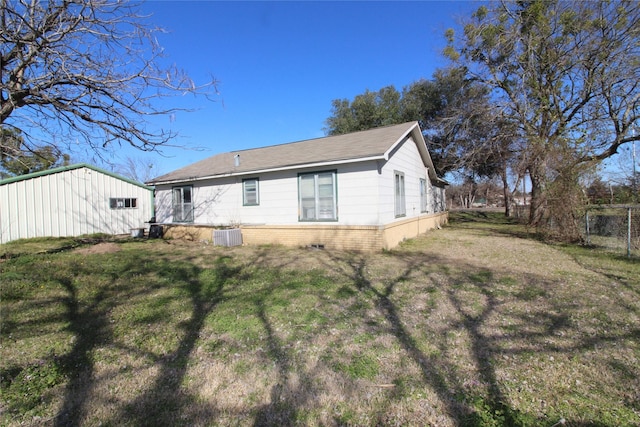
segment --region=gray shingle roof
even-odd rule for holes
[[[221,153],[197,162],[151,180],[149,184],[190,181],[206,178],[250,173],[264,171],[294,168],[308,165],[338,163],[383,157],[410,132],[420,132],[417,122],[401,124],[346,134],[259,148]],[[428,153],[426,153],[427,163],[433,169]],[[238,156],[239,163],[236,167],[236,156]],[[419,142],[423,142],[421,135]]]

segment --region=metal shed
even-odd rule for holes
[[[129,234],[131,229],[144,227],[145,223],[154,215],[153,188],[91,165],[81,163],[26,175],[0,180],[0,244],[21,238],[75,236],[97,233],[118,234]]]

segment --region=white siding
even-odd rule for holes
[[[387,224],[400,219],[415,217],[421,215],[420,202],[420,179],[426,179],[428,188],[430,184],[427,174],[426,166],[422,163],[420,155],[416,145],[413,139],[409,138],[397,147],[392,155],[382,168],[382,172],[379,178],[380,196],[380,220],[381,224]],[[404,174],[405,187],[406,215],[396,219],[394,202],[395,196],[394,175],[396,171]]]
[[[359,163],[344,166],[338,169],[338,208],[339,224],[344,225],[380,225],[379,201],[378,172],[378,163],[375,161]]]
[[[193,185],[195,210],[194,224],[220,225],[241,224],[256,224],[290,225],[299,223],[298,200],[298,173],[305,173],[336,170],[338,221],[330,222],[339,225],[378,225],[378,189],[376,185],[378,175],[376,162],[372,161],[324,168],[304,169],[268,173],[259,175],[247,175],[246,178],[258,178],[260,204],[256,206],[242,206],[242,177],[232,177],[181,185]],[[156,213],[158,222],[172,223],[172,185],[160,186],[156,187]]]
[[[149,189],[87,167],[80,167],[0,185],[0,242],[4,243],[18,238],[73,236],[96,233],[119,234],[128,234],[131,228],[143,227],[152,215],[152,194]],[[137,207],[128,209],[110,209],[109,198],[137,198]]]

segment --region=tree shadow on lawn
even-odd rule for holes
[[[293,356],[287,348],[286,344],[278,336],[269,317],[269,309],[266,303],[267,298],[281,285],[275,281],[266,286],[264,290],[255,296],[253,300],[256,309],[256,313],[266,333],[267,355],[276,367],[277,373],[277,381],[271,387],[269,403],[255,409],[254,426],[284,426],[295,425],[299,410],[314,393],[313,374],[296,369],[292,360]],[[298,386],[291,386],[291,375],[295,370],[298,377]]]
[[[606,252],[596,247],[583,246],[578,248],[574,247],[570,248],[570,255],[575,262],[583,268],[599,275],[605,276],[614,282],[620,283],[630,292],[635,293],[636,299],[640,298],[640,261],[636,258],[629,258],[628,256],[614,253]],[[626,265],[625,274],[621,274],[619,268],[613,273],[609,263]],[[628,309],[631,307],[624,307]]]
[[[174,351],[163,356],[155,363],[160,366],[155,382],[141,395],[126,405],[114,419],[115,424],[130,424],[142,426],[174,425],[178,422],[188,425],[190,416],[214,419],[218,412],[216,408],[198,405],[197,400],[184,391],[182,384],[188,369],[189,362],[207,318],[218,304],[225,299],[225,292],[235,285],[230,284],[241,272],[241,268],[229,265],[227,256],[219,256],[215,261],[212,277],[202,278],[203,270],[191,263],[185,262],[179,267],[174,264],[160,274],[185,290],[189,296],[191,304],[191,316],[189,320],[180,325],[182,336]]]
[[[66,295],[60,298],[66,313],[67,330],[73,335],[73,346],[66,354],[49,356],[67,379],[61,407],[52,421],[55,426],[81,425],[92,417],[87,412],[86,406],[99,379],[95,377],[96,349],[111,346],[152,360],[161,367],[156,382],[147,391],[125,407],[113,419],[116,424],[131,423],[138,425],[173,425],[175,415],[188,405],[193,408],[192,399],[181,392],[181,384],[187,369],[187,363],[205,319],[222,298],[227,280],[239,273],[239,269],[227,266],[225,257],[220,257],[215,261],[214,277],[201,281],[202,269],[187,260],[180,262],[165,259],[150,263],[137,254],[126,253],[127,263],[110,273],[108,267],[98,266],[86,258],[71,261],[69,271],[53,271],[51,280],[63,288]],[[192,306],[192,317],[182,325],[184,333],[176,349],[162,358],[150,353],[141,353],[138,349],[125,347],[114,340],[110,316],[112,310],[132,299],[152,292],[161,285],[142,286],[126,283],[119,276],[124,272],[131,277],[156,274],[184,289],[190,298]],[[93,283],[85,288],[78,278],[87,277],[95,278],[98,269],[100,278],[112,277],[104,283]],[[3,378],[17,378],[21,371],[29,366],[25,366],[3,370]],[[212,417],[214,411],[206,407],[200,413],[210,411]],[[96,255],[94,260],[100,259],[101,255]],[[88,289],[92,294],[86,295]]]
[[[262,248],[253,252],[250,260],[244,259],[243,270],[269,272],[270,280],[264,281],[258,289],[254,289],[246,299],[253,307],[252,314],[256,316],[265,334],[264,341],[266,359],[262,363],[263,367],[274,366],[276,370],[276,378],[270,388],[268,403],[244,411],[244,417],[253,418],[252,426],[284,426],[301,425],[301,420],[304,416],[303,409],[316,394],[315,380],[318,366],[308,371],[298,366],[295,351],[286,337],[281,337],[274,323],[278,317],[273,311],[275,301],[282,299],[287,290],[296,291],[303,287],[306,293],[322,293],[321,285],[314,280],[324,277],[306,272],[298,272],[295,268],[297,257],[289,252],[289,257],[284,257],[269,248]]]
[[[441,357],[424,353],[420,348],[415,338],[407,329],[398,308],[392,301],[392,295],[399,284],[406,282],[413,272],[420,269],[425,260],[418,256],[409,257],[404,255],[403,260],[406,264],[404,270],[398,275],[391,279],[385,279],[386,284],[382,288],[374,285],[366,273],[367,267],[367,257],[354,255],[345,260],[337,257],[332,258],[332,264],[326,267],[336,269],[342,274],[348,276],[360,295],[365,294],[372,295],[376,309],[391,326],[390,331],[407,355],[419,366],[422,377],[422,382],[432,388],[437,394],[447,413],[459,422],[473,411],[458,397],[464,394],[461,388],[450,389],[451,378],[446,374],[452,367],[444,366],[447,362]],[[377,327],[372,333],[380,333]]]
[[[74,336],[74,347],[60,359],[68,377],[63,404],[55,419],[55,426],[80,425],[90,417],[85,407],[97,382],[93,353],[100,347],[113,346],[151,360],[158,369],[154,382],[141,394],[125,404],[108,421],[115,425],[189,425],[207,420],[213,423],[221,411],[212,404],[204,404],[185,390],[183,383],[193,353],[208,316],[212,314],[219,303],[230,297],[225,294],[241,283],[246,269],[264,264],[264,267],[284,272],[290,260],[274,260],[267,249],[256,253],[254,258],[245,264],[235,263],[229,255],[218,255],[212,268],[204,269],[197,267],[194,259],[182,259],[180,263],[167,259],[157,259],[151,266],[134,256],[122,270],[133,276],[155,273],[176,287],[183,289],[190,300],[191,317],[179,326],[181,337],[173,352],[160,356],[127,347],[114,341],[109,318],[110,310],[139,294],[153,291],[148,286],[138,292],[134,288],[118,289],[119,295],[111,289],[112,282],[101,286],[88,302],[78,297],[78,284],[70,277],[60,277],[56,280],[66,290],[67,296],[64,300],[70,329]],[[266,300],[282,284],[278,281],[265,284],[262,290],[249,298],[266,333],[267,355],[277,368],[278,380],[272,387],[270,404],[237,415],[255,414],[255,425],[287,425],[295,419],[297,408],[310,394],[313,373],[299,375],[301,389],[289,389],[289,376],[293,369],[288,349],[275,332],[270,320]],[[72,275],[89,274],[76,265]],[[227,416],[230,409],[224,409]]]
[[[454,211],[449,214],[449,218],[448,225],[453,228],[461,228],[467,231],[480,234],[491,233],[497,235],[537,241],[544,241],[544,236],[536,230],[531,228],[521,219],[510,217],[506,217],[503,212],[487,212],[471,210],[469,211]]]
[[[145,286],[138,288],[131,284],[122,284],[120,275],[124,272],[130,277],[144,276],[152,272],[168,277],[172,275],[176,282],[187,281],[190,286],[196,286],[192,280],[199,273],[199,269],[190,269],[183,267],[177,267],[170,262],[162,263],[165,267],[164,271],[158,271],[158,263],[148,264],[139,254],[127,253],[127,263],[123,266],[119,266],[117,271],[110,272],[107,266],[100,272],[103,277],[110,276],[110,280],[101,285],[95,284],[86,287],[97,291],[88,298],[80,297],[84,283],[78,283],[76,277],[94,277],[96,265],[90,262],[72,261],[70,275],[59,275],[53,279],[65,289],[67,296],[63,298],[69,330],[73,336],[73,347],[69,352],[56,358],[68,378],[63,403],[54,421],[55,426],[81,425],[87,416],[85,408],[86,402],[91,396],[91,392],[97,380],[94,376],[95,372],[95,357],[93,353],[99,348],[106,346],[120,346],[115,343],[111,328],[110,314],[113,309],[136,297],[153,291],[156,286]],[[125,349],[137,353],[138,349]]]
[[[541,294],[551,310],[534,307],[533,313],[510,313],[515,321],[533,326],[526,330],[515,330],[507,337],[500,333],[490,334],[484,328],[489,319],[504,312],[505,304],[496,288],[502,272],[482,270],[471,264],[445,268],[450,260],[430,254],[427,261],[424,253],[396,251],[383,255],[401,266],[398,272],[374,278],[367,271],[381,260],[366,255],[327,251],[318,253],[328,271],[335,273],[353,288],[353,295],[372,302],[377,312],[391,326],[383,331],[392,335],[402,350],[419,368],[422,383],[436,393],[448,416],[459,425],[476,425],[499,422],[503,425],[551,425],[556,421],[520,412],[509,403],[509,392],[497,376],[496,363],[503,357],[542,351],[550,355],[569,354],[592,349],[596,346],[640,338],[638,327],[627,331],[599,331],[595,334],[572,337],[560,343],[549,343],[549,338],[574,331],[571,322],[572,309]],[[187,425],[196,417],[213,423],[221,410],[214,405],[202,403],[185,391],[182,385],[191,358],[207,318],[247,272],[249,266],[274,270],[276,278],[287,273],[290,260],[283,259],[274,263],[273,255],[265,250],[254,252],[252,259],[235,262],[227,256],[217,255],[211,275],[203,277],[204,270],[188,260],[160,259],[149,266],[134,256],[127,266],[128,273],[146,275],[152,270],[184,290],[190,301],[191,317],[181,325],[182,334],[175,350],[154,360],[159,369],[154,382],[141,394],[121,408],[109,421],[113,424],[150,425]],[[56,279],[66,291],[65,304],[70,330],[75,336],[73,348],[59,359],[68,375],[63,404],[55,420],[55,426],[78,425],[87,420],[86,405],[96,380],[93,353],[99,347],[114,343],[109,324],[109,311],[137,293],[151,292],[149,288],[137,290],[133,286],[112,290],[113,283],[105,284],[83,304],[78,296],[79,289],[72,277],[61,276]],[[445,340],[438,340],[440,354],[427,354],[421,348],[421,341],[407,324],[402,308],[393,299],[405,284],[414,285],[416,280],[433,283],[444,300],[453,307],[457,320],[446,326],[445,334],[464,332],[469,338],[469,352],[481,383],[487,389],[479,404],[473,400],[465,378],[453,361],[448,359]],[[276,280],[267,283],[250,299],[266,336],[267,356],[276,367],[278,380],[271,386],[270,403],[243,412],[255,416],[254,425],[294,425],[299,411],[313,397],[316,371],[296,372],[300,381],[291,383],[291,374],[295,369],[295,355],[275,330],[270,316],[268,300],[282,283]],[[631,375],[638,369],[618,361],[617,371]],[[539,288],[552,287],[556,283],[541,283],[534,275],[528,281]],[[403,397],[401,393],[390,392],[385,405]],[[475,306],[463,293],[467,291],[479,298]],[[370,326],[373,334],[382,332],[379,326]],[[572,420],[570,425],[580,425],[580,420]],[[341,424],[344,420],[336,418],[334,423]],[[429,323],[428,312],[423,320]],[[386,412],[383,405],[378,413]]]
[[[532,313],[509,314],[513,319],[530,328],[511,332],[511,336],[504,336],[503,331],[486,332],[486,328],[489,318],[511,312],[495,288],[499,273],[486,270],[478,272],[476,266],[456,264],[457,274],[445,268],[438,271],[439,266],[446,265],[448,260],[431,256],[427,264],[423,255],[392,252],[388,256],[399,259],[407,266],[397,277],[383,279],[383,287],[367,275],[369,259],[365,256],[354,255],[346,258],[334,257],[327,267],[348,276],[359,293],[372,295],[378,312],[391,326],[391,332],[404,351],[419,367],[422,374],[422,382],[437,394],[448,415],[460,426],[490,425],[555,425],[563,414],[552,414],[555,419],[522,412],[511,405],[509,392],[498,376],[496,367],[501,358],[538,353],[560,356],[575,355],[601,346],[612,345],[640,337],[640,328],[633,328],[628,331],[604,331],[570,337],[562,342],[555,342],[554,337],[567,335],[577,331],[571,320],[572,314],[563,301],[552,301],[544,294],[548,308],[536,308],[534,303]],[[475,396],[468,386],[462,373],[455,374],[458,368],[447,357],[446,342],[440,342],[440,354],[433,355],[425,353],[407,326],[400,309],[392,300],[395,290],[417,274],[433,282],[441,290],[457,315],[457,321],[451,322],[443,334],[464,332],[470,342],[469,351],[482,385],[486,386],[486,391]],[[528,285],[541,288],[557,286],[530,275]],[[623,377],[632,377],[638,368],[622,364],[617,369]],[[572,419],[568,425],[600,425],[600,422]],[[482,300],[473,302],[462,296],[465,290],[474,294]],[[631,398],[626,405],[637,409],[640,405]]]
[[[59,359],[64,371],[69,379],[66,386],[63,405],[55,418],[55,426],[61,426],[80,425],[83,415],[84,400],[89,396],[93,381],[94,365],[92,351],[110,340],[111,334],[107,317],[109,307],[103,303],[107,296],[108,290],[103,288],[92,298],[91,304],[82,307],[77,295],[78,291],[72,280],[67,277],[61,277],[56,280],[64,287],[68,295],[64,300],[67,311],[68,328],[75,338],[73,349]]]
[[[375,261],[368,255],[327,252],[318,254],[327,269],[354,287],[352,295],[372,301],[375,309],[390,327],[370,325],[371,334],[391,333],[405,354],[419,367],[422,383],[436,393],[448,416],[458,425],[466,426],[487,425],[554,425],[563,414],[552,413],[553,418],[523,412],[510,403],[513,396],[496,370],[503,357],[511,358],[534,353],[547,354],[552,359],[591,350],[595,347],[637,338],[638,328],[625,332],[602,331],[596,334],[568,337],[577,327],[572,322],[572,311],[561,301],[555,301],[546,291],[557,285],[534,275],[528,277],[522,289],[511,291],[500,280],[505,272],[478,269],[476,265],[456,265],[454,270],[441,269],[449,260],[431,255],[427,263],[423,253],[392,252],[386,255],[402,266],[399,272],[375,279],[367,272]],[[417,337],[408,325],[403,308],[394,303],[394,295],[399,288],[416,285],[416,280],[431,281],[455,312],[456,320],[450,323],[442,333],[464,333],[469,339],[468,351],[482,390],[475,392],[458,366],[448,358],[447,344],[444,339],[438,343],[440,352],[432,354],[422,350],[422,337]],[[301,378],[296,387],[289,384],[291,372],[296,369],[291,351],[273,329],[265,300],[280,284],[274,282],[267,285],[254,301],[258,315],[267,333],[268,354],[278,369],[278,382],[272,386],[270,403],[259,408],[253,425],[295,425],[300,411],[315,394],[313,388],[315,372],[296,372]],[[374,423],[385,424],[385,414],[394,401],[403,398],[402,390],[387,392],[387,399],[372,416]],[[528,328],[505,331],[485,329],[498,316],[510,316],[514,322]],[[532,311],[513,313],[500,292],[512,292],[511,298],[530,300]],[[598,421],[586,421],[574,418],[569,425],[598,425]],[[617,370],[631,375],[636,369],[621,363]],[[338,425],[349,422],[337,416],[333,421]],[[537,307],[535,298],[543,298],[545,306]],[[467,291],[480,300],[469,299]],[[567,337],[563,340],[553,340],[558,336]],[[271,265],[266,261],[264,269]]]

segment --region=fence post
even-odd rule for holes
[[[632,220],[632,216],[631,212],[632,210],[630,206],[629,205],[628,210],[627,239],[627,254],[630,259],[631,255],[631,244],[632,238],[631,233],[632,229],[631,224]]]
[[[589,245],[591,244],[590,240],[589,219],[589,209],[587,209],[586,212],[585,216],[586,228],[586,239],[587,245]]]

